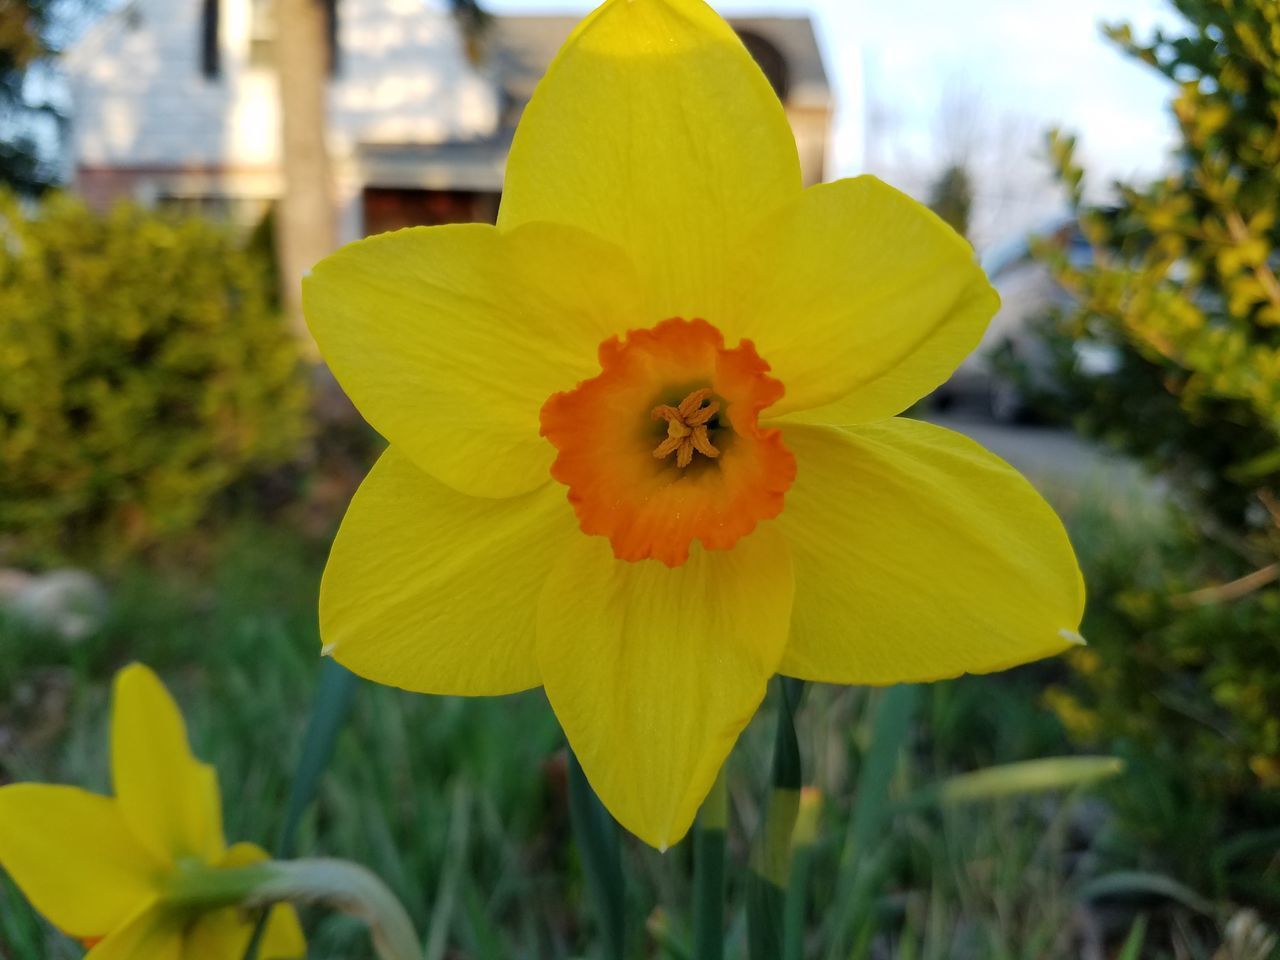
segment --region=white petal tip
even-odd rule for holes
[[[321,653],[321,657],[328,657],[332,655],[336,647],[336,643],[330,643],[322,646]]]
[[[1065,629],[1061,629],[1058,634],[1060,638],[1067,642],[1077,646],[1087,646],[1088,644],[1085,638],[1078,632]]]

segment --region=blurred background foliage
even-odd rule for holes
[[[101,216],[67,195],[53,195],[38,205],[24,206],[12,196],[0,196],[0,555],[38,566],[69,560],[106,565],[193,529],[219,495],[240,480],[296,457],[309,429],[300,343],[286,329],[272,303],[274,280],[261,261],[246,254],[226,229],[202,220],[170,218],[125,205]]]
[[[1,0],[0,5],[0,186],[28,196],[40,193],[58,181],[59,168],[51,142],[60,139],[65,131],[66,115],[43,70],[58,52],[65,36],[83,16],[101,8],[104,0]]]
[[[1277,553],[1277,516],[1269,506],[1280,476],[1280,282],[1277,278],[1280,194],[1280,7],[1269,0],[1176,0],[1192,31],[1139,42],[1125,25],[1107,30],[1125,52],[1168,76],[1178,86],[1173,105],[1181,136],[1175,173],[1148,185],[1118,185],[1118,203],[1097,208],[1083,203],[1084,172],[1074,159],[1075,138],[1060,133],[1051,136],[1051,151],[1081,227],[1095,254],[1091,264],[1075,265],[1050,243],[1040,248],[1079,307],[1049,326],[1059,342],[1087,337],[1116,346],[1124,366],[1099,382],[1065,368],[1063,405],[1086,431],[1136,456],[1167,478],[1180,496],[1251,560]]]
[[[1046,696],[1077,743],[1111,743],[1128,761],[1146,789],[1114,798],[1136,856],[1221,897],[1256,901],[1274,916],[1280,911],[1276,879],[1280,832],[1280,593],[1274,585],[1280,576],[1280,252],[1280,7],[1269,0],[1176,0],[1190,29],[1141,41],[1124,25],[1107,30],[1122,50],[1173,80],[1180,141],[1174,173],[1152,184],[1117,184],[1116,202],[1098,206],[1084,202],[1086,173],[1076,161],[1074,137],[1055,132],[1049,146],[1092,256],[1083,262],[1049,239],[1036,248],[1072,297],[1072,306],[1046,318],[1042,327],[1054,373],[1047,383],[1020,371],[1041,412],[1139,460],[1158,476],[1171,504],[1145,516],[1099,514],[1082,550],[1091,596],[1084,631],[1092,646],[1069,656],[1075,673]],[[1105,344],[1118,357],[1114,369],[1101,374],[1078,363],[1079,342]]]

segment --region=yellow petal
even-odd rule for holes
[[[271,909],[259,952],[260,960],[292,960],[306,956],[306,941],[296,909],[292,905],[282,904]]]
[[[304,282],[304,306],[308,323],[333,374],[368,421],[421,468],[460,491],[479,496],[502,497],[523,493],[547,481],[554,450],[539,434],[539,412],[547,397],[599,372],[597,349],[605,339],[651,318],[625,257],[615,248],[571,228],[535,223],[504,235],[489,225],[470,224],[405,230],[354,242],[321,262]]]
[[[183,954],[183,918],[156,906],[145,906],[120,928],[114,931],[89,951],[84,960],[194,960],[195,954]]]
[[[800,192],[801,178],[794,139],[779,101],[731,28],[701,0],[609,0],[578,26],[539,85],[518,126],[509,159],[499,221],[500,228],[540,220],[572,224],[618,244],[633,258],[644,284],[656,293],[656,312],[643,327],[674,316],[722,322],[730,256],[759,219]]]
[[[395,446],[384,453],[353,499],[333,547],[320,589],[320,629],[325,649],[350,670],[378,682],[426,693],[466,695],[505,694],[540,684],[534,645],[536,602],[549,569],[568,538],[582,538],[562,487],[552,483],[519,497],[498,500],[464,496],[418,470]]]
[[[767,221],[744,250],[736,303],[724,332],[728,341],[750,338],[787,391],[768,413],[772,417],[804,410],[792,419],[837,424],[869,422],[896,414],[943,382],[980,339],[999,302],[966,241],[922,205],[874,178],[866,176],[808,188],[798,200]]]
[[[135,663],[118,672],[115,681],[111,738],[113,783],[120,809],[134,832],[157,856],[169,863],[181,857],[195,857],[207,862],[216,862],[225,852],[221,818],[221,806],[215,769],[198,761],[190,751],[184,722],[177,706],[157,676],[146,666]]]
[[[631,563],[615,560],[604,537],[575,537],[549,576],[538,610],[538,655],[548,698],[595,792],[621,825],[661,850],[682,839],[740,732],[756,711],[785,646],[793,589],[790,556],[775,524],[766,523],[727,551],[707,551],[696,545],[687,563],[673,570],[654,560]]]
[[[184,957],[198,960],[242,960],[255,928],[255,915],[234,907],[212,911],[200,917],[192,926],[187,936]],[[272,907],[258,954],[260,960],[295,960],[306,956],[306,945],[296,910],[289,904]]]
[[[265,849],[256,844],[248,842],[238,842],[228,847],[216,866],[220,867],[233,868],[247,866],[269,860],[270,856]]]
[[[1020,474],[968,438],[935,426],[902,418],[847,430],[796,425],[785,428],[783,437],[798,459],[798,475],[779,521],[792,547],[797,585],[792,637],[779,672],[806,679],[850,684],[888,684],[994,671],[1055,654],[1077,641],[1085,591],[1072,549],[1058,516]]]
[[[162,867],[133,835],[114,800],[72,787],[37,784],[16,784],[0,788],[0,865],[39,912],[62,931],[77,938],[102,937],[119,926],[155,896],[155,879]]]
[[[199,918],[191,928],[186,941],[186,957],[202,960],[242,960],[255,926],[255,917],[238,908],[229,908],[211,912]],[[291,905],[282,904],[272,908],[258,953],[261,960],[292,960],[306,956],[306,943],[296,911]],[[239,867],[268,860],[270,856],[262,848],[250,843],[237,843],[229,848],[218,865],[225,867]]]

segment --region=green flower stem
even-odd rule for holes
[[[817,788],[808,787],[801,790],[798,814],[793,833],[790,875],[786,891],[783,922],[784,944],[783,960],[803,960],[806,925],[806,912],[823,797]]]
[[[221,868],[212,867],[200,862],[179,863],[165,884],[163,899],[166,904],[176,909],[206,911],[231,906],[246,904],[266,882],[272,879],[276,864],[270,860],[245,866]]]
[[[623,960],[625,953],[625,889],[621,858],[621,844],[619,827],[593,791],[572,749],[568,753],[569,806],[572,829],[581,856],[588,887],[598,914],[606,960]]]
[[[357,918],[367,923],[378,960],[422,960],[422,951],[413,925],[401,904],[379,878],[360,865],[336,859],[304,859],[288,861],[270,861],[237,868],[215,868],[203,866],[181,866],[166,886],[165,903],[179,909],[205,911],[235,905],[248,909],[265,908],[281,902],[322,904]]]
[[[808,892],[811,880],[815,852],[812,846],[797,846],[793,853],[790,881],[785,896],[783,924],[784,940],[783,960],[802,960],[804,953],[804,944],[806,928],[806,912]]]
[[[747,907],[749,954],[752,960],[776,960],[784,955],[784,910],[791,865],[792,835],[799,809],[801,777],[800,757],[794,717],[804,690],[803,682],[781,677],[779,684],[779,710],[773,762],[772,788],[767,807],[763,835],[757,842],[747,886]]]
[[[728,802],[724,770],[722,769],[700,811],[694,833],[693,954],[699,960],[724,960],[724,940],[725,861]]]

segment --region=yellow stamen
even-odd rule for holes
[[[653,451],[654,457],[660,460],[676,452],[676,465],[682,469],[691,465],[695,451],[713,459],[719,456],[719,451],[711,442],[706,424],[717,414],[720,408],[719,402],[711,399],[713,393],[709,388],[703,388],[690,393],[678,406],[660,405],[654,408],[651,415],[653,420],[667,420],[667,436]]]

